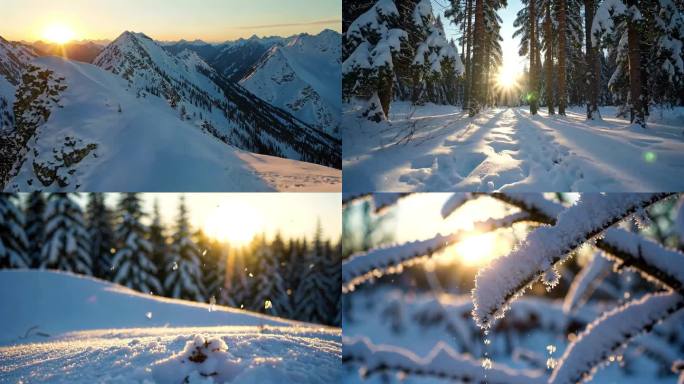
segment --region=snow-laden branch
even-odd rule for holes
[[[386,210],[395,206],[399,200],[412,194],[411,192],[407,193],[374,193],[354,194],[344,195],[342,203],[344,208],[362,201],[370,201],[374,209],[374,213],[379,214]]]
[[[452,214],[456,210],[462,206],[468,201],[473,199],[474,195],[470,193],[453,193],[449,198],[442,207],[441,212],[442,217],[446,218]]]
[[[607,257],[625,267],[633,268],[648,280],[663,284],[668,288],[680,292],[684,292],[684,254],[678,251],[666,248],[637,234],[622,230],[612,228],[604,232],[604,237],[597,240],[596,245],[608,253]]]
[[[564,211],[565,207],[559,203],[546,199],[542,194],[536,193],[494,193],[489,196],[519,208],[530,215],[530,219],[540,223],[551,224],[555,224],[556,219],[560,213]]]
[[[506,256],[495,260],[488,266],[480,270],[476,276],[473,294],[474,309],[473,316],[477,324],[483,328],[489,328],[494,320],[503,316],[508,307],[509,301],[522,294],[527,286],[552,269],[553,265],[563,259],[567,254],[586,242],[592,239],[611,226],[632,214],[649,206],[671,195],[667,193],[657,194],[584,194],[578,203],[560,214],[554,226],[538,228],[530,233],[525,241],[515,250]],[[552,278],[545,281],[551,288],[557,280]]]
[[[351,339],[343,337],[343,363],[352,362],[363,365],[366,376],[376,373],[389,371],[403,373],[407,375],[434,377],[450,380],[455,382],[474,383],[486,382],[490,384],[528,384],[545,383],[547,378],[538,371],[526,370],[516,370],[497,364],[492,364],[491,368],[485,370],[479,361],[465,355],[459,354],[445,344],[441,342],[435,346],[428,356],[421,358],[413,353],[404,349],[392,346],[374,345],[366,338]]]
[[[601,256],[600,253],[595,253],[592,260],[581,271],[575,278],[572,283],[564,300],[563,309],[565,313],[570,313],[583,304],[589,298],[596,288],[600,285],[604,278],[611,270],[612,263],[606,258]]]
[[[610,311],[589,325],[574,342],[569,345],[550,378],[549,384],[573,384],[589,380],[601,364],[605,362],[610,356],[636,336],[648,331],[655,325],[669,316],[684,306],[684,298],[676,292],[647,295],[642,298]]]
[[[401,244],[376,248],[364,253],[353,255],[342,263],[342,274],[343,292],[353,291],[356,286],[368,280],[387,274],[400,273],[404,267],[412,265],[422,261],[434,253],[443,249],[461,239],[461,231],[448,235],[439,234],[431,239],[415,241]]]
[[[501,218],[492,218],[482,221],[474,223],[474,228],[479,231],[484,232],[493,231],[500,228],[505,228],[509,227],[513,224],[521,222],[531,221],[536,222],[528,212],[523,211],[510,214]]]

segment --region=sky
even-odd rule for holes
[[[317,33],[325,28],[341,31],[341,0],[335,0],[120,0],[2,0],[2,22],[0,26],[0,36],[10,40],[34,41],[45,38],[45,30],[54,24],[65,25],[75,33],[74,39],[113,40],[126,30],[145,33],[155,39],[164,41],[201,39],[211,43],[250,37],[255,34],[259,36],[288,36],[302,32]]]
[[[324,237],[337,241],[341,234],[341,195],[337,193],[185,193],[186,202],[190,215],[190,219],[193,229],[202,228],[211,230],[207,225],[220,228],[219,235],[227,235],[224,231],[228,231],[229,238],[223,240],[235,242],[249,241],[253,235],[263,233],[271,239],[279,231],[284,238],[305,236],[310,239],[316,228],[317,221],[320,217]],[[165,224],[172,226],[178,211],[178,202],[181,194],[173,193],[142,193],[145,213],[151,214],[155,200],[158,200],[162,218]],[[106,203],[110,206],[114,206],[120,197],[120,194],[113,193],[106,196]],[[80,196],[79,200],[83,205],[88,200],[85,196]],[[234,232],[238,232],[236,241]],[[240,235],[247,236],[240,240]]]
[[[501,43],[504,61],[503,65],[512,67],[513,68],[506,72],[522,74],[526,61],[525,57],[520,57],[518,53],[520,40],[512,37],[515,30],[513,23],[519,10],[523,6],[520,0],[508,0],[508,6],[498,11],[499,16],[502,18],[501,35],[503,39]],[[455,39],[460,36],[460,32],[453,23],[444,23],[446,36],[450,39],[453,38]],[[432,0],[433,7],[433,11],[438,14],[443,14],[446,5],[448,4],[446,0]]]

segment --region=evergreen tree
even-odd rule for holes
[[[329,307],[329,303],[333,301],[333,293],[339,288],[330,286],[331,282],[326,279],[325,260],[324,245],[322,237],[322,231],[319,223],[311,249],[307,253],[303,261],[304,266],[301,270],[301,280],[294,294],[295,310],[295,318],[302,321],[313,322],[322,324],[326,324],[330,318]]]
[[[258,241],[253,257],[257,260],[258,266],[254,284],[254,296],[252,300],[252,308],[255,310],[272,314],[277,316],[290,317],[292,311],[290,306],[289,297],[287,294],[279,260],[281,256],[276,252],[284,250],[282,240],[278,240],[280,244],[276,245],[274,241],[270,246],[263,235],[262,235]],[[264,306],[268,300],[271,304],[271,309]]]
[[[149,240],[151,247],[151,259],[157,270],[156,276],[158,281],[161,282],[165,281],[166,275],[166,270],[165,266],[167,258],[168,249],[167,240],[165,233],[165,229],[161,222],[161,216],[160,214],[158,200],[155,199],[153,209],[152,222],[149,228]]]
[[[43,245],[41,255],[41,268],[58,269],[92,276],[92,262],[90,254],[90,243],[87,229],[83,217],[83,213],[78,203],[73,200],[70,194],[62,193],[51,193],[48,198],[47,208],[45,213],[46,223],[45,243]]]
[[[395,73],[393,63],[401,48],[401,42],[408,38],[407,32],[399,27],[399,12],[393,0],[379,0],[369,9],[351,23],[343,37],[343,56],[344,60],[342,65],[343,83],[343,94],[346,99],[357,97],[367,100],[367,104],[362,114],[369,119],[375,121],[385,120],[388,115],[390,103],[392,99]]]
[[[162,293],[162,288],[156,276],[157,269],[151,260],[152,247],[148,239],[147,227],[140,222],[144,215],[141,206],[141,201],[136,193],[126,193],[122,197],[118,205],[119,222],[115,232],[117,249],[112,262],[114,269],[114,282],[145,293],[151,292],[157,294]]]
[[[202,230],[198,230],[195,234],[195,239],[197,246],[200,251],[202,283],[202,295],[207,299],[214,297],[217,301],[222,297],[225,284],[226,264],[226,260],[224,250],[221,244],[215,240],[208,237]]]
[[[205,299],[202,295],[200,262],[199,261],[199,252],[196,245],[192,239],[188,221],[188,214],[183,195],[181,195],[179,205],[179,211],[176,223],[175,232],[166,263],[166,278],[164,282],[164,287],[167,293],[170,297],[179,298],[203,302]]]
[[[111,279],[113,250],[115,246],[114,240],[113,221],[113,216],[111,211],[106,205],[104,200],[105,196],[101,193],[90,193],[86,210],[88,225],[88,231],[90,239],[90,254],[93,261],[92,270],[94,276],[104,279]]]
[[[29,260],[27,254],[28,244],[27,237],[24,230],[24,215],[18,204],[16,195],[12,194],[0,193],[0,268],[25,268],[30,266]]]
[[[26,223],[25,227],[25,231],[28,242],[28,256],[30,267],[37,268],[41,265],[41,255],[42,249],[45,239],[45,217],[46,203],[45,196],[40,192],[32,192],[27,196],[25,212]]]

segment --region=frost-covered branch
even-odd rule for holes
[[[529,219],[540,223],[549,224],[555,224],[556,219],[560,213],[564,211],[565,207],[559,203],[544,198],[542,194],[534,193],[494,193],[489,196],[519,208],[530,215]]]
[[[482,232],[494,231],[496,229],[509,227],[513,224],[521,222],[531,221],[536,222],[528,212],[523,211],[510,214],[501,218],[491,218],[483,221],[477,222],[474,225],[475,229]]]
[[[434,253],[458,241],[461,237],[461,231],[448,235],[439,234],[431,239],[415,241],[402,244],[376,248],[364,253],[353,255],[342,263],[342,274],[343,292],[353,291],[354,287],[368,280],[380,277],[385,274],[400,273],[404,267],[412,265],[422,261]]]
[[[521,246],[506,256],[495,260],[487,267],[480,270],[476,276],[473,294],[474,309],[473,313],[476,323],[481,327],[486,328],[490,327],[494,319],[502,317],[507,309],[509,301],[522,294],[527,286],[552,269],[553,265],[562,260],[569,253],[584,243],[591,240],[608,228],[632,214],[649,206],[671,195],[667,193],[657,194],[584,194],[578,203],[560,214],[554,226],[538,228],[530,233]],[[552,277],[544,280],[549,287],[553,287],[558,280]]]
[[[449,198],[444,204],[441,210],[441,214],[443,218],[446,218],[452,214],[456,210],[462,206],[467,202],[473,199],[475,195],[470,193],[453,193]]]
[[[350,362],[362,364],[366,376],[381,372],[400,372],[408,375],[434,377],[450,380],[457,382],[473,383],[486,382],[490,384],[526,384],[545,383],[547,378],[538,371],[524,370],[515,370],[496,364],[485,370],[478,361],[468,356],[459,354],[443,343],[439,343],[426,358],[421,358],[407,350],[392,346],[374,345],[366,338],[353,339],[343,338],[343,363]]]
[[[383,213],[382,212],[395,206],[399,200],[412,194],[411,192],[407,193],[376,193],[352,194],[343,196],[342,204],[344,208],[362,201],[369,201],[373,204],[374,212],[377,214]]]
[[[596,253],[588,265],[583,268],[573,281],[565,298],[563,305],[563,309],[565,313],[573,312],[576,308],[583,304],[601,283],[606,275],[610,272],[612,263],[606,258],[601,256],[600,253]]]
[[[678,251],[666,248],[637,234],[618,229],[609,229],[604,233],[604,237],[597,240],[596,245],[608,253],[607,257],[611,260],[618,262],[621,266],[633,268],[648,280],[656,282],[680,293],[684,292],[684,254]]]
[[[573,343],[569,345],[550,378],[550,384],[573,384],[589,380],[601,364],[608,360],[610,356],[635,337],[649,330],[655,325],[674,313],[684,307],[684,298],[676,292],[649,295],[608,312],[588,326]]]

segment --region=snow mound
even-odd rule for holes
[[[0,312],[13,314],[0,317],[0,345],[31,341],[45,341],[63,333],[82,330],[154,327],[219,326],[228,324],[244,326],[291,325],[295,323],[245,311],[218,306],[210,312],[210,305],[180,300],[174,300],[137,292],[124,287],[97,279],[64,272],[37,270],[1,270],[0,275]]]
[[[195,335],[192,340],[187,341],[184,350],[180,353],[169,358],[155,363],[152,368],[152,373],[155,380],[162,383],[183,382],[200,382],[196,379],[212,378],[215,382],[224,382],[233,380],[244,368],[240,359],[236,359],[231,355],[225,342],[221,339],[216,337],[210,338],[200,335]]]

